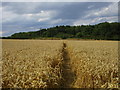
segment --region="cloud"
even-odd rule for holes
[[[49,20],[53,17],[56,16],[57,12],[55,11],[50,10],[46,11],[41,10],[39,13],[35,13],[31,14],[33,13],[27,14],[23,14],[24,18],[25,16],[27,20],[28,18],[28,20],[30,19],[34,20],[33,19],[39,22],[41,22]]]
[[[111,4],[107,7],[106,7],[99,9],[93,10],[86,12],[88,13],[85,17],[85,18],[89,18],[93,16],[100,16],[98,17],[103,16],[111,16],[118,15],[118,3],[113,3]]]
[[[51,20],[57,13],[56,11],[52,10],[38,10],[38,12],[36,13],[29,13],[23,12],[25,13],[20,13],[14,12],[11,10],[6,9],[6,7],[3,7],[3,11],[2,24],[3,31],[8,31],[4,33],[3,34],[2,32],[3,36],[7,36],[14,33],[18,32],[33,31],[37,30],[42,27],[47,27],[48,25],[47,26],[45,22],[48,20]],[[30,28],[30,27],[34,27],[35,28]]]
[[[58,25],[73,25],[90,24],[95,24],[99,22],[108,21],[116,21],[117,11],[117,4],[110,2],[101,2],[103,3],[97,2],[38,2],[30,3],[32,2],[3,2],[2,7],[3,12],[2,23],[2,29],[4,33],[3,32],[3,36],[7,36],[17,32],[21,32],[34,31],[38,30],[40,28],[47,28],[52,27]],[[112,14],[111,12],[112,10]]]
[[[42,18],[38,19],[38,22],[41,22],[49,20],[49,18]]]
[[[114,22],[118,20],[118,17],[116,16],[112,16],[110,17],[98,17],[91,19],[86,19],[78,20],[73,23],[73,25],[77,26],[78,25],[93,25],[99,23],[107,21],[105,22],[111,22],[109,23]]]
[[[113,3],[111,4],[106,7],[96,9],[87,11],[86,12],[85,16],[84,16],[81,18],[80,18],[74,22],[73,21],[73,25],[82,25],[82,24],[86,25],[90,24],[94,24],[107,21],[108,22],[118,22],[118,3]]]
[[[90,5],[89,7],[88,5],[88,9],[90,9],[94,7],[94,5]]]
[[[2,2],[119,2],[119,0],[5,0]]]
[[[64,20],[60,19],[56,19],[54,20],[53,20],[49,23],[51,24],[55,24],[60,23]]]
[[[0,37],[2,37],[2,34],[5,32],[0,31]]]

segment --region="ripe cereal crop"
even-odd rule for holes
[[[118,88],[118,42],[116,41],[68,41],[67,43],[68,45],[69,55],[71,59],[72,70],[73,70],[76,75],[76,77],[75,81],[73,85],[74,88]]]
[[[95,41],[76,40],[11,40],[13,39],[9,40],[5,39],[7,40],[2,40],[2,87],[5,88],[118,88],[118,41]]]
[[[3,81],[2,86],[12,88],[12,87],[21,88],[38,88],[55,87],[59,87],[60,80],[59,79],[61,78],[60,69],[61,59],[62,61],[61,53],[62,43],[58,41],[54,41],[34,40],[3,40],[3,57],[2,74],[3,74],[2,79]]]

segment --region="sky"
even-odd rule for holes
[[[0,20],[2,24],[2,30],[0,33],[3,36],[9,36],[15,33],[22,32],[32,31],[36,31],[40,29],[41,28],[46,28],[53,27],[57,25],[76,25],[74,26],[81,25],[87,25],[91,24],[92,25],[97,24],[103,22],[117,22],[118,20],[118,3],[116,2],[2,2],[2,5],[0,5],[0,10],[2,10],[2,20]]]

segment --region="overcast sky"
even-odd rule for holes
[[[40,28],[47,28],[52,27],[58,25],[82,25],[95,24],[107,21],[108,22],[117,22],[118,20],[118,3],[116,2],[43,2],[21,2],[3,2],[1,7],[0,5],[0,9],[2,9],[2,32],[2,36],[8,36],[14,33],[18,32],[35,31],[39,29]]]

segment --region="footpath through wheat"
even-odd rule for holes
[[[63,46],[63,50],[62,51],[63,55],[63,59],[62,70],[62,76],[63,78],[61,82],[61,87],[64,88],[72,88],[72,86],[75,80],[75,75],[73,71],[72,73],[72,68],[70,62],[70,58],[67,46],[67,45],[64,41]]]

